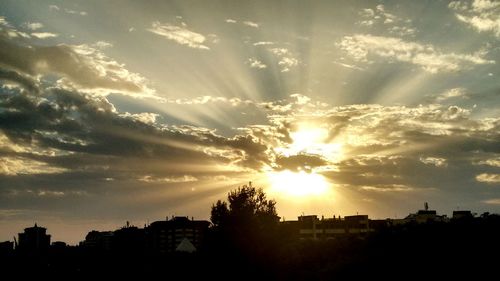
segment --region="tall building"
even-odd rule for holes
[[[177,251],[182,251],[186,249],[193,251],[191,243],[195,250],[199,248],[203,242],[210,223],[208,221],[200,220],[191,220],[186,217],[174,217],[170,220],[152,222],[145,230],[147,239],[148,247],[153,253],[162,254]]]
[[[46,233],[46,228],[37,226],[36,222],[34,227],[25,228],[23,233],[18,234],[19,241],[18,248],[21,251],[29,253],[40,253],[45,252],[49,249],[51,236]]]

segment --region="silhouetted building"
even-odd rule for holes
[[[453,211],[452,219],[458,220],[463,219],[472,219],[474,217],[471,211],[467,210],[460,210],[458,211]]]
[[[13,252],[14,248],[14,242],[8,241],[3,241],[5,242],[0,242],[0,256],[4,256],[9,255]]]
[[[428,204],[427,201],[424,205],[424,210],[418,210],[417,213],[412,213],[403,219],[394,219],[390,221],[394,225],[398,225],[410,223],[415,223],[420,224],[434,222],[447,222],[448,220],[447,216],[445,215],[438,215],[436,211],[437,210],[429,210]]]
[[[148,246],[148,248],[154,253],[163,254],[176,251],[177,250],[191,252],[199,248],[202,244],[209,226],[211,224],[207,221],[201,220],[190,220],[186,217],[175,217],[170,220],[154,222],[145,228]]]
[[[67,244],[65,242],[61,241],[56,241],[51,244],[51,248],[57,249],[66,248],[67,246]]]
[[[94,231],[91,231],[86,235],[85,240],[80,243],[81,244],[79,245],[88,250],[93,251],[107,252],[112,250],[112,240],[114,233],[111,231],[98,231],[92,230]]]
[[[127,221],[127,226],[124,227],[115,231],[114,231],[112,239],[112,246],[113,251],[118,253],[125,254],[139,254],[145,251],[146,246],[145,233],[145,229],[141,229],[134,226],[130,226]]]
[[[343,218],[338,217],[317,219],[319,218],[315,215],[309,215],[305,216],[299,216],[298,221],[292,222],[288,221],[281,224],[290,230],[294,224],[300,239],[332,239],[341,236],[350,235],[363,236],[372,231],[370,227],[370,220],[368,219],[368,215],[361,215],[347,216]]]
[[[299,234],[301,239],[316,239],[323,234],[323,230],[320,226],[319,220],[316,215],[303,215],[298,217],[298,228]]]
[[[35,223],[34,227],[25,228],[24,233],[18,233],[19,240],[18,249],[21,251],[31,253],[39,253],[46,252],[50,245],[50,240],[51,236],[46,233],[46,228],[40,227]]]

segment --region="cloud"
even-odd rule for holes
[[[478,162],[479,165],[488,165],[494,167],[500,167],[500,158],[491,158],[493,159],[489,159]]]
[[[467,24],[479,32],[492,32],[496,37],[500,37],[500,2],[496,1],[482,0],[475,0],[471,2],[459,1],[453,1],[449,3],[448,7],[455,11],[455,15],[458,20]]]
[[[251,21],[243,21],[243,24],[247,26],[255,28],[259,28],[259,24]]]
[[[157,114],[145,112],[140,114],[120,113],[102,96],[94,96],[72,90],[67,90],[55,87],[40,88],[35,92],[23,87],[10,89],[8,93],[0,95],[0,128],[5,135],[1,140],[5,147],[0,146],[0,156],[10,161],[2,165],[2,173],[10,175],[33,174],[62,174],[57,177],[70,177],[81,178],[78,174],[84,174],[91,180],[107,182],[106,178],[114,178],[114,182],[133,176],[147,182],[177,183],[194,181],[192,177],[196,178],[208,176],[214,173],[227,176],[245,169],[260,169],[268,160],[266,154],[268,147],[256,139],[250,136],[239,135],[228,138],[216,135],[214,131],[203,128],[186,126],[164,126],[156,123]],[[186,170],[193,170],[189,177],[185,176]],[[21,171],[13,166],[25,167]],[[15,79],[21,76],[10,75]],[[223,102],[236,102],[230,99]]]
[[[355,65],[348,64],[336,61],[332,61],[332,63],[342,66],[346,68],[355,69],[355,70],[359,70],[363,71],[364,69]]]
[[[496,183],[500,183],[500,174],[493,174],[483,173],[476,176],[476,180],[479,182],[482,182],[490,184]]]
[[[49,5],[49,10],[54,11],[60,11],[60,10],[59,6],[55,5]]]
[[[247,64],[252,68],[263,69],[264,69],[268,67],[262,62],[261,61],[254,58],[249,58],[246,63]]]
[[[480,166],[475,163],[495,163],[490,160],[492,154],[499,153],[500,118],[472,120],[470,111],[456,106],[429,105],[413,107],[369,105],[355,105],[332,107],[310,101],[303,101],[301,106],[293,103],[278,104],[269,107],[273,111],[269,126],[253,126],[246,131],[265,143],[271,144],[272,152],[268,154],[272,160],[271,165],[276,164],[275,169],[309,170],[322,174],[336,183],[366,190],[362,186],[378,187],[389,192],[388,185],[404,185],[414,190],[427,190],[438,189],[443,191],[455,188],[465,189],[471,187],[467,184],[479,174],[491,171],[488,167]],[[315,154],[293,154],[286,148],[294,145],[294,133],[304,128],[320,128],[325,131],[324,137],[318,138],[311,134],[312,142],[308,145],[315,148]],[[320,159],[313,158],[320,154]]]
[[[483,200],[482,202],[486,204],[493,205],[500,205],[500,198],[495,198],[491,199]]]
[[[83,11],[78,11],[69,9],[65,9],[64,11],[69,14],[75,14],[79,15],[84,16],[88,15],[87,12]]]
[[[43,39],[50,38],[58,37],[58,34],[47,32],[34,32],[36,33],[31,33],[31,36],[35,37],[39,39]]]
[[[388,30],[390,34],[401,36],[414,36],[417,32],[416,28],[410,27],[411,19],[404,19],[386,11],[385,5],[379,4],[374,9],[368,8],[363,9],[358,13],[362,19],[357,22],[358,25],[368,27],[379,26],[383,26],[384,29]]]
[[[445,167],[447,166],[447,162],[446,159],[442,158],[432,157],[421,157],[420,160],[423,163],[429,165],[433,165],[437,167]]]
[[[146,86],[146,80],[138,74],[129,72],[125,67],[125,65],[115,61],[108,57],[100,50],[103,46],[98,42],[96,46],[84,45],[70,45],[62,44],[54,46],[43,46],[19,44],[10,38],[0,36],[0,62],[3,66],[30,76],[54,74],[60,78],[58,82],[60,86],[71,88],[76,88],[83,91],[104,94],[108,94],[107,90],[114,90],[120,93],[132,95],[136,97],[155,97],[154,91]],[[42,37],[46,36],[42,33]]]
[[[227,23],[237,23],[237,21],[233,19],[229,19],[229,18],[224,21]]]
[[[384,192],[407,192],[412,191],[415,189],[405,185],[399,184],[396,184],[392,185],[386,185],[366,186],[361,186],[361,189],[365,191]]]
[[[41,23],[37,22],[27,22],[22,25],[28,29],[33,30],[33,31],[36,30],[43,28],[45,26]]]
[[[414,107],[371,105],[332,106],[298,93],[286,99],[269,102],[254,101],[235,98],[204,96],[195,98],[167,99],[174,104],[203,105],[210,103],[222,103],[234,106],[251,106],[268,113],[266,122],[244,126],[235,135],[221,136],[214,129],[184,125],[173,126],[159,123],[157,114],[150,112],[134,113],[120,112],[108,101],[105,95],[97,96],[73,89],[67,89],[30,80],[24,81],[26,77],[12,71],[2,74],[18,87],[0,88],[0,129],[3,135],[0,139],[0,158],[23,161],[23,167],[31,167],[30,172],[2,168],[0,184],[11,188],[0,191],[0,202],[5,208],[20,209],[26,196],[32,196],[32,209],[54,208],[55,192],[71,202],[100,202],[115,209],[146,205],[153,210],[164,209],[154,202],[160,201],[163,207],[170,196],[175,196],[169,203],[186,202],[178,198],[192,192],[190,187],[195,188],[203,198],[226,192],[227,185],[261,176],[264,171],[305,171],[322,175],[334,184],[358,193],[368,193],[372,196],[400,195],[409,192],[436,190],[444,192],[463,192],[473,181],[479,189],[484,183],[475,181],[476,176],[485,173],[494,175],[493,167],[476,164],[494,158],[492,154],[499,153],[500,125],[498,118],[472,119],[470,111],[456,106],[431,105]],[[294,133],[304,127],[318,126],[326,132],[319,144],[313,144],[314,150],[285,154],[283,149],[294,145]],[[334,156],[329,148],[335,144],[342,144]],[[80,196],[73,193],[84,189],[86,196]]]
[[[70,9],[65,8],[63,9],[60,7],[56,5],[49,5],[49,10],[53,12],[58,12],[63,11],[68,14],[84,16],[88,15],[88,13],[84,11],[78,11]]]
[[[456,98],[460,98],[465,99],[463,98],[468,98],[467,92],[465,88],[452,88],[454,89],[450,89],[442,93],[436,97],[436,102],[442,102],[447,100]]]
[[[471,54],[444,53],[438,50],[433,45],[425,45],[415,42],[411,42],[405,41],[399,38],[376,36],[364,34],[358,34],[351,36],[344,36],[338,46],[354,59],[358,61],[371,63],[373,58],[380,58],[413,64],[419,66],[424,70],[431,73],[444,72],[454,72],[470,68],[475,65],[494,64],[496,61],[484,59],[485,53],[481,51]]]
[[[152,27],[147,30],[151,32],[164,37],[177,43],[183,45],[185,45],[191,48],[208,50],[210,49],[207,45],[203,45],[206,40],[206,37],[199,33],[194,32],[187,29],[183,26],[177,26],[169,24],[163,24],[157,21],[152,23]]]
[[[95,43],[90,45],[93,47],[101,49],[109,48],[113,46],[114,45],[110,43],[105,41],[98,41]]]
[[[278,170],[282,170],[299,171],[304,170],[310,172],[314,168],[328,165],[328,162],[322,157],[318,155],[302,154],[294,155],[289,156],[279,155],[275,161],[277,171]]]
[[[277,64],[281,72],[288,72],[294,68],[299,65],[300,61],[297,59],[295,54],[287,48],[283,47],[279,47],[277,43],[269,41],[260,41],[253,44],[255,46],[264,48],[274,56]],[[274,46],[272,47],[265,47],[267,46]]]
[[[61,173],[67,171],[67,170],[63,168],[55,167],[51,166],[46,163],[39,161],[34,160],[20,157],[2,157],[0,160],[0,175],[14,176],[19,175],[44,174],[48,174]]]
[[[276,43],[269,41],[261,41],[253,43],[254,46],[260,46],[269,45],[273,45]]]
[[[244,105],[251,105],[265,107],[265,104],[248,100],[244,100],[236,97],[230,98],[232,97],[221,97],[223,96],[216,97],[206,95],[208,96],[202,96],[190,98],[167,98],[160,101],[163,103],[167,103],[181,105],[202,105],[212,103],[220,103],[227,104],[234,107]]]
[[[157,118],[158,118],[159,114],[146,112],[136,114],[132,114],[128,112],[126,112],[119,115],[119,116],[123,117],[128,118],[142,122],[146,124],[151,124],[155,123]]]
[[[180,177],[171,177],[159,178],[148,175],[139,178],[139,182],[140,181],[151,183],[176,183],[195,182],[199,180],[197,178],[190,175],[184,175]]]
[[[32,37],[28,34],[24,32],[22,32],[13,27],[5,18],[5,17],[0,16],[0,40],[4,37],[10,39],[15,38],[19,38],[19,37],[27,39],[31,38]]]
[[[278,59],[278,64],[281,68],[281,72],[289,72],[291,69],[299,64],[299,60],[292,56],[292,53],[286,48],[270,48],[269,51],[275,55],[279,60]]]

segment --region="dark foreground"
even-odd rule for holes
[[[53,248],[48,253],[40,254],[3,253],[0,265],[2,280],[19,280],[28,277],[74,280],[87,280],[108,278],[112,280],[123,278],[133,279],[159,278],[163,280],[341,280],[368,278],[375,280],[444,279],[467,279],[480,280],[496,278],[500,264],[500,216],[491,216],[487,219],[458,221],[448,223],[414,224],[384,228],[365,237],[347,236],[332,240],[301,240],[279,229],[269,233],[250,233],[246,235],[211,231],[204,246],[195,253],[176,253],[165,255],[157,255],[140,251],[123,249],[118,252],[90,252],[78,247]]]

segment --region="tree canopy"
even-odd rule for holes
[[[256,188],[249,184],[229,192],[227,198],[227,202],[219,200],[212,206],[211,213],[211,220],[215,227],[220,228],[224,228],[233,226],[242,227],[247,226],[261,228],[266,226],[270,226],[279,222],[279,217],[276,211],[276,200],[268,200],[264,191],[260,188]]]

